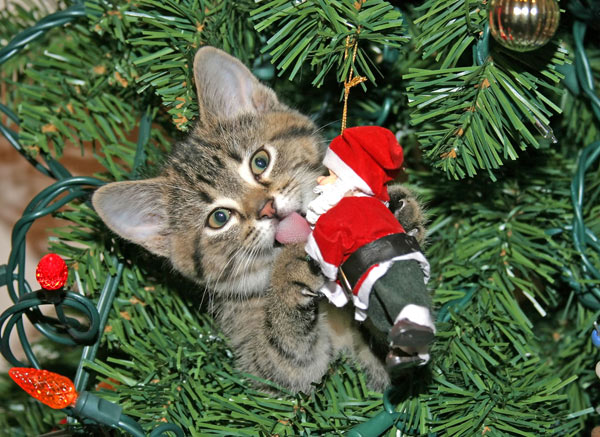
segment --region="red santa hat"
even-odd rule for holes
[[[345,183],[367,194],[372,195],[383,201],[389,201],[386,183],[394,179],[403,163],[403,150],[390,130],[376,126],[360,126],[345,129],[342,134],[332,141],[325,155],[323,164],[338,176]]]

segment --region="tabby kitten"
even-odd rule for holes
[[[214,47],[202,47],[194,58],[194,72],[200,111],[198,124],[186,139],[174,147],[159,177],[140,181],[115,182],[102,187],[93,195],[93,205],[108,227],[124,238],[140,245],[155,254],[168,258],[175,268],[208,292],[214,304],[214,316],[229,339],[240,370],[274,381],[289,390],[308,392],[324,375],[331,361],[344,349],[360,362],[373,389],[382,389],[389,381],[381,363],[367,347],[352,320],[352,311],[340,310],[317,298],[316,292],[324,280],[307,260],[302,245],[277,246],[274,236],[280,219],[293,212],[304,212],[313,195],[312,190],[317,176],[321,174],[322,140],[314,123],[308,118],[280,103],[272,90],[261,84],[241,62]],[[399,211],[415,209],[409,192],[401,191],[395,202]],[[417,215],[415,229],[423,224]]]

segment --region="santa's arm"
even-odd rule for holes
[[[328,280],[319,291],[333,304],[338,307],[341,307],[347,304],[349,300],[343,289],[337,281],[338,269],[337,265],[326,261],[323,254],[320,249],[315,238],[314,230],[309,236],[306,244],[305,249],[309,256],[319,264],[324,275]],[[328,250],[327,254],[330,256],[331,254]],[[339,247],[337,244],[333,247]]]
[[[318,244],[323,242],[316,227],[315,229],[309,236],[305,248],[306,252],[312,259],[319,263],[324,276],[330,281],[334,281],[337,279],[338,271],[338,264],[332,263],[332,256],[337,245],[333,245],[331,254],[328,246],[327,250],[328,260],[326,261],[322,252]],[[339,258],[340,262],[341,258]]]

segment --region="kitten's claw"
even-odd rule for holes
[[[314,297],[318,297],[318,294],[305,288],[306,289],[302,289],[301,292],[304,296]]]
[[[407,232],[407,235],[414,237],[417,237],[419,234],[419,229],[415,228]]]

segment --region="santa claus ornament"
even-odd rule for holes
[[[307,219],[313,228],[306,245],[306,251],[319,264],[324,275],[329,280],[320,291],[337,307],[352,301],[355,307],[355,318],[364,324],[378,344],[388,350],[386,365],[390,371],[407,365],[424,364],[429,360],[428,344],[433,340],[435,329],[431,314],[431,298],[426,288],[429,275],[429,264],[414,237],[408,235],[387,206],[389,197],[386,184],[394,179],[403,161],[403,151],[392,132],[381,127],[367,126],[346,129],[330,143],[323,162],[330,171],[330,176],[318,178],[319,185],[315,190],[320,196],[308,205]]]

